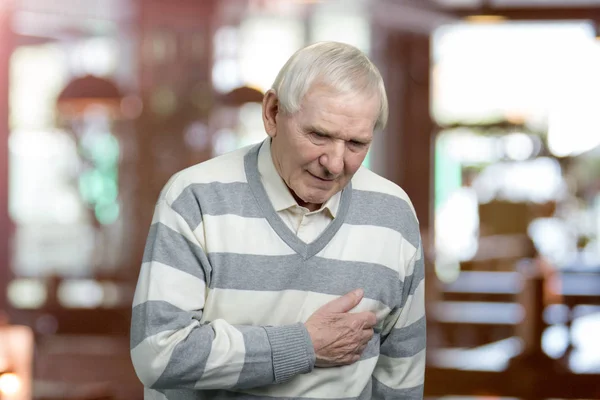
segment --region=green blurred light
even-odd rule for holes
[[[117,165],[113,165],[103,169],[103,173],[105,177],[109,178],[112,181],[116,183],[118,180],[118,169]]]
[[[120,207],[118,203],[114,202],[108,203],[98,203],[95,208],[95,212],[96,218],[102,225],[109,225],[117,221],[119,217],[120,213]]]
[[[105,203],[114,202],[118,196],[118,185],[115,179],[116,174],[114,169],[104,170],[93,169],[85,172],[80,176],[79,186],[80,194],[85,201],[90,204],[95,204],[100,202]]]
[[[96,202],[100,204],[101,203],[103,204],[110,203],[114,202],[117,198],[118,194],[117,186],[116,185],[113,181],[107,181],[109,180],[105,181],[104,190],[101,196],[98,197]]]
[[[91,156],[96,165],[102,168],[108,168],[118,163],[120,151],[118,141],[114,135],[106,134],[99,138],[95,141]]]
[[[82,197],[86,202],[91,204],[95,203],[97,198],[101,196],[104,190],[104,178],[99,170],[88,170],[81,174],[79,181],[79,190]]]
[[[435,209],[442,205],[455,190],[461,187],[461,166],[460,162],[454,159],[450,153],[449,148],[449,143],[452,139],[451,135],[443,134],[436,140],[435,155],[434,182],[435,192],[434,205]]]

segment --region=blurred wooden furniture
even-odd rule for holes
[[[131,298],[133,294],[126,292],[134,289],[124,286],[123,303],[108,307],[84,308],[66,307],[60,303],[58,294],[62,278],[56,277],[47,281],[47,301],[41,309],[15,309],[12,313],[12,321],[35,328],[36,350],[34,357],[33,384],[33,400],[143,400],[143,388],[135,373],[130,359],[129,334],[131,315]]]
[[[521,259],[534,257],[536,253],[534,245],[530,238],[526,234],[521,233],[517,234],[503,234],[483,236],[479,238],[477,251],[471,260],[460,262],[462,271],[490,271],[509,272],[515,270],[515,264]]]
[[[425,395],[430,396],[452,395],[461,396],[506,396],[528,399],[560,398],[567,399],[579,399],[600,398],[600,368],[586,373],[576,373],[567,369],[554,371],[542,367],[536,368],[509,368],[510,358],[518,355],[521,350],[519,339],[515,337],[506,339],[473,349],[441,349],[429,350]]]
[[[511,396],[529,399],[560,398],[568,399],[587,398],[600,398],[600,353],[593,364],[581,356],[595,349],[580,348],[570,349],[570,339],[566,337],[561,338],[564,355],[554,360],[544,350],[543,339],[549,322],[561,307],[547,307],[544,300],[545,275],[535,263],[524,261],[519,267],[521,273],[522,289],[517,296],[519,303],[486,303],[487,312],[479,310],[479,318],[488,323],[506,323],[517,322],[510,318],[522,313],[522,317],[514,327],[517,335],[475,348],[429,348],[425,394],[429,396],[444,395],[478,395]],[[573,274],[563,274],[563,282],[570,282],[563,286],[565,294],[569,294],[571,288],[575,291],[580,282]],[[582,330],[591,333],[595,324],[600,323],[600,313],[594,312],[580,318],[578,322],[587,321],[590,327]],[[461,314],[455,309],[453,313],[458,313],[463,320],[477,320],[477,313]],[[472,311],[476,309],[473,304],[456,302],[464,311],[470,307]],[[443,317],[434,314],[434,318],[452,318],[452,313],[446,309]],[[597,301],[599,295],[588,292],[590,301]],[[514,287],[508,287],[507,295],[515,295]],[[575,298],[580,299],[581,294],[574,294]]]
[[[114,391],[111,385],[106,383],[101,383],[79,384],[39,380],[34,382],[33,391],[33,400],[115,400]]]
[[[68,399],[73,400],[126,400],[141,400],[143,396],[142,386],[136,376],[130,358],[128,337],[97,335],[53,335],[41,339],[38,345],[38,351],[35,369],[34,400]]]
[[[522,309],[516,302],[522,287],[520,273],[514,272],[463,271],[455,282],[439,285],[440,301],[432,304],[429,311],[433,326],[443,331],[442,337],[446,343],[460,346],[481,345],[512,336],[516,327],[523,317]],[[560,273],[559,295],[564,303],[551,305],[544,310],[544,320],[548,325],[560,323],[566,324],[569,329],[576,318],[600,311],[600,273],[566,271]]]
[[[515,326],[522,320],[523,314],[520,305],[513,303],[460,302],[446,301],[432,304],[428,312],[430,330],[437,331],[439,341],[442,345],[457,347],[472,347],[510,337],[514,334]]]
[[[465,271],[460,273],[458,280],[441,286],[442,298],[446,300],[496,301],[501,302],[514,301],[521,288],[520,275],[516,272]],[[557,271],[560,278],[559,294],[563,299],[565,304],[571,308],[583,304],[600,305],[600,272],[575,272],[571,270]]]
[[[521,287],[519,279],[519,275],[517,272],[477,271],[461,271],[457,279],[453,282],[440,285],[441,297],[447,301],[473,301],[496,302],[513,302]]]

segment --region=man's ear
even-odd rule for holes
[[[277,95],[273,89],[269,89],[265,94],[263,98],[262,107],[262,116],[265,130],[268,135],[273,138],[277,135],[277,116],[279,112],[279,101]]]

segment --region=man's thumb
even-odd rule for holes
[[[354,308],[362,299],[364,295],[364,291],[361,289],[357,289],[344,295],[324,305],[321,309],[321,311],[343,313],[347,312]]]

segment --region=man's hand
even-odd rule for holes
[[[377,322],[375,314],[371,312],[349,313],[363,298],[364,292],[358,289],[326,304],[309,317],[305,324],[314,346],[316,357],[315,367],[330,367],[353,364],[360,359],[361,355],[374,333],[373,328]]]

